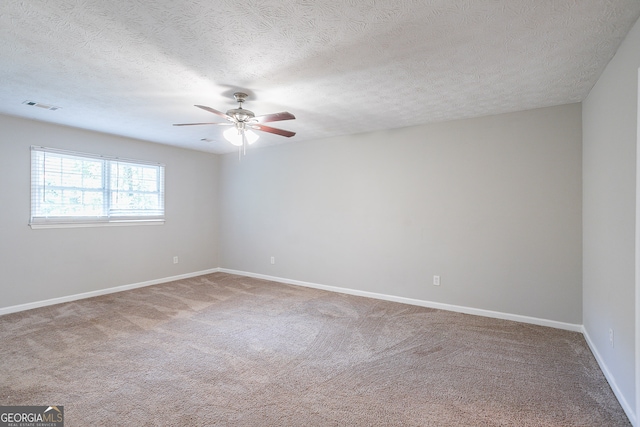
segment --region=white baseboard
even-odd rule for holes
[[[618,386],[613,375],[612,375],[603,359],[597,349],[595,345],[585,328],[583,326],[582,331],[584,337],[601,370],[605,376],[615,395],[633,426],[638,426],[635,412],[632,407],[627,401]]]
[[[168,277],[137,283],[98,290],[40,301],[18,305],[0,308],[0,315],[8,314],[27,310],[57,304],[88,298],[114,293],[154,285],[182,279],[189,278],[211,273],[220,272],[219,268],[212,269],[189,273]]]
[[[353,295],[367,297],[419,306],[488,317],[550,327],[577,332],[583,332],[583,325],[567,323],[544,319],[480,309],[434,302],[390,295],[324,285],[253,273],[222,268],[218,271],[227,273],[273,281],[283,283],[319,289]]]
[[[0,308],[0,315],[8,314],[21,311],[98,296],[184,279],[217,272],[223,272],[242,276],[251,277],[283,283],[365,297],[396,302],[469,314],[514,321],[572,331],[577,332],[584,332],[583,325],[567,323],[532,317],[461,306],[396,296],[352,289],[318,284],[314,283],[266,275],[222,268],[214,268],[206,270],[152,280],[61,297],[18,305]]]

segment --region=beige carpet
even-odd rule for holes
[[[63,405],[67,427],[82,426],[539,426],[630,426],[581,334],[556,329],[448,312],[310,289],[219,273],[0,317],[0,405]]]

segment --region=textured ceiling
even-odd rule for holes
[[[239,88],[251,95],[244,106],[258,115],[290,110],[298,119],[272,125],[297,132],[292,139],[261,133],[260,146],[514,111],[582,101],[640,14],[639,0],[154,0],[1,0],[0,5],[0,113],[36,119],[211,152],[228,152],[236,149],[221,138],[221,126],[172,127],[173,123],[217,121],[217,117],[192,105],[201,104],[225,111],[236,106],[231,94]],[[55,111],[24,105],[25,99],[62,108]]]

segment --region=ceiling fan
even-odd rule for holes
[[[285,130],[263,125],[262,123],[295,119],[294,115],[288,112],[283,112],[257,116],[252,111],[242,108],[242,105],[248,96],[245,92],[235,92],[234,97],[239,104],[238,108],[230,109],[225,113],[203,105],[194,105],[197,107],[222,117],[228,121],[220,123],[216,122],[190,123],[174,124],[174,126],[211,125],[234,126],[223,133],[224,137],[232,144],[239,147],[246,152],[246,146],[252,144],[258,139],[258,135],[251,130],[256,130],[275,134],[287,137],[295,136],[295,132]]]

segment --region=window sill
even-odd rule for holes
[[[164,225],[165,219],[159,220],[127,220],[103,222],[59,222],[37,223],[30,223],[29,225],[31,229],[69,228],[103,227],[134,226],[151,226]]]

